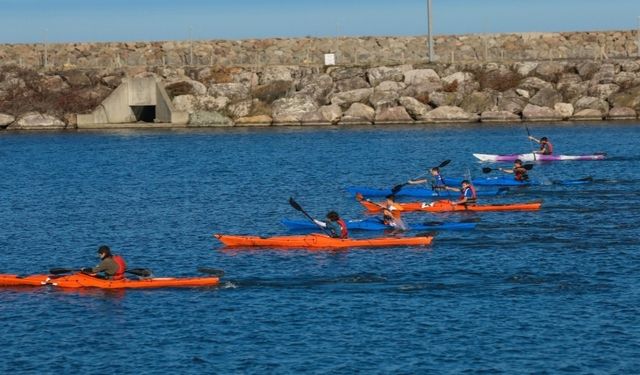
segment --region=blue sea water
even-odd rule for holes
[[[551,138],[557,153],[572,154],[606,151],[610,157],[605,161],[535,164],[531,176],[548,180],[594,176],[594,184],[575,186],[548,185],[514,190],[507,196],[483,199],[488,202],[544,201],[542,211],[474,214],[410,214],[406,221],[479,219],[476,231],[438,233],[431,247],[331,251],[225,250],[212,236],[213,232],[270,235],[287,233],[279,223],[282,218],[304,218],[286,202],[291,195],[313,216],[320,217],[333,208],[346,218],[363,218],[362,208],[344,191],[347,186],[389,187],[416,176],[447,158],[453,161],[443,169],[443,175],[480,177],[482,166],[470,154],[526,152],[531,148],[522,125],[466,125],[329,128],[231,129],[199,131],[129,131],[58,133],[0,133],[0,273],[35,274],[53,267],[79,267],[95,265],[97,246],[107,244],[126,257],[129,267],[148,267],[158,276],[194,276],[198,267],[222,268],[226,273],[220,286],[214,288],[117,291],[0,288],[0,373],[129,373],[146,374],[169,373],[490,373],[583,374],[638,373],[640,366],[640,247],[638,224],[640,217],[640,125],[635,123],[529,125],[532,134]],[[374,233],[352,233],[360,238]]]

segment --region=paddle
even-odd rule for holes
[[[200,267],[196,269],[198,272],[207,274],[218,277],[221,277],[225,274],[223,270],[215,269],[204,267]]]
[[[530,143],[531,149],[533,156],[533,160],[536,161],[536,155],[533,144],[531,139],[529,138],[528,138]],[[531,137],[531,135],[527,125],[524,125],[527,133],[528,135],[528,137]]]
[[[497,168],[483,167],[482,170],[483,173],[489,173],[493,171],[500,171],[500,168]],[[532,164],[526,164],[522,165],[522,167],[527,170],[531,170],[532,169],[534,165]]]
[[[366,198],[360,193],[356,193],[356,200],[359,201],[363,201],[363,200],[376,206],[383,209],[385,209],[388,207],[379,204],[370,200]]]
[[[405,186],[411,184],[408,182],[404,182],[406,183],[399,184],[394,186],[391,190],[392,194],[396,194]],[[442,168],[449,164],[452,161],[448,159],[439,164],[436,168]],[[419,179],[420,178],[426,175],[426,173],[412,179],[413,180]]]
[[[330,236],[333,236],[328,229],[325,228],[318,224],[301,206],[291,197],[290,196],[289,203],[292,207],[298,211],[302,212],[305,216],[317,226],[325,233]]]
[[[152,271],[148,269],[142,268],[138,268],[134,269],[129,269],[124,272],[127,273],[142,277],[149,277],[152,275]],[[55,268],[49,269],[49,273],[53,275],[57,275],[74,272],[82,272],[83,269]]]

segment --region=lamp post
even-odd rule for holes
[[[47,44],[48,30],[46,29],[44,29],[44,36],[43,45],[44,49],[43,60],[43,65],[46,70],[48,63],[48,49]]]
[[[637,47],[638,49],[637,54],[640,59],[640,16],[638,16],[638,21],[637,38]]]
[[[432,34],[432,2],[431,0],[427,0],[427,5],[428,27],[428,60],[430,63],[434,61],[433,41]]]

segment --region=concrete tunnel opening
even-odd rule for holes
[[[132,110],[136,120],[136,122],[141,122],[154,123],[156,119],[156,106],[150,105],[146,105],[142,106],[130,106]]]

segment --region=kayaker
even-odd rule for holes
[[[338,213],[334,211],[331,211],[326,215],[327,221],[322,221],[314,219],[315,223],[323,228],[327,228],[331,234],[331,237],[336,238],[341,238],[345,239],[348,238],[348,231],[347,226],[343,219],[341,219]]]
[[[118,255],[113,255],[109,247],[105,245],[103,245],[98,248],[98,255],[101,260],[99,264],[92,268],[84,268],[80,271],[87,273],[96,274],[100,277],[113,280],[123,279],[126,268],[126,263],[122,257]]]
[[[534,138],[536,137],[530,136],[528,138],[536,142],[540,145],[540,147],[539,151],[535,151],[535,154],[536,153],[544,155],[552,155],[553,151],[553,145],[549,142],[547,137],[542,137],[539,139]]]
[[[432,189],[435,191],[446,190],[446,185],[443,177],[440,173],[440,168],[436,167],[430,168],[430,173],[432,177]],[[409,180],[407,183],[411,185],[426,183],[430,180],[425,178],[423,179],[413,180]]]
[[[401,217],[402,207],[396,204],[394,195],[388,195],[386,198],[385,204],[383,208],[383,223],[391,227],[395,230],[402,231],[408,230],[408,226],[404,222]]]
[[[498,168],[498,170],[499,170],[506,173],[510,173],[514,174],[514,179],[517,181],[524,182],[529,180],[527,169],[524,168],[522,160],[518,159],[514,160],[514,165],[512,169],[508,169]]]
[[[460,204],[464,205],[473,204],[477,203],[477,196],[476,191],[472,184],[471,184],[469,180],[462,180],[460,189],[446,186],[447,190],[457,191],[461,193],[459,200],[450,203],[454,205],[460,205]]]

